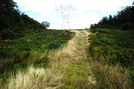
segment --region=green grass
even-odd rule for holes
[[[86,65],[83,65],[81,64],[85,62],[80,61],[78,62],[73,62],[68,65],[70,66],[67,66],[65,75],[63,77],[61,81],[62,82],[64,83],[57,89],[87,89],[93,85],[91,85],[89,84],[88,77],[90,75],[90,71],[88,70]]]
[[[133,86],[134,80],[134,44],[134,32],[130,31],[125,31],[113,29],[90,29],[91,34],[89,36],[90,48],[89,46],[90,54],[92,57],[93,61],[95,61],[93,64],[94,70],[95,76],[96,74],[97,79],[100,78],[99,80],[100,86],[104,86],[102,87],[104,88],[112,86],[109,89],[120,87],[122,87],[122,85],[120,85],[120,84],[124,83],[123,82],[119,80],[123,80],[128,81],[128,83],[125,84],[127,85],[123,85],[127,88],[131,88],[134,87],[134,86],[128,87],[130,83],[129,82],[129,80],[130,78],[133,83],[132,84]],[[111,77],[107,77],[109,76],[118,76],[117,80],[116,78],[117,85],[116,83],[112,85],[111,81],[112,82],[116,81]],[[109,78],[109,80],[108,82],[106,78]],[[125,70],[126,72],[123,71]],[[103,82],[106,81],[105,83]],[[117,83],[121,83],[119,84]],[[111,67],[112,66],[114,67]],[[120,77],[121,76],[123,77]],[[101,80],[103,81],[100,81]]]
[[[15,72],[21,69],[24,70],[26,69],[28,65],[32,64],[36,67],[38,67],[42,66],[46,67],[49,61],[48,56],[47,58],[47,53],[52,49],[56,49],[63,46],[63,44],[66,44],[68,40],[72,38],[74,33],[70,32],[71,31],[55,30],[45,30],[42,32],[38,33],[27,36],[17,39],[12,40],[8,39],[4,40],[0,40],[0,77],[2,77],[6,79],[7,77],[7,76],[17,73]],[[41,57],[42,55],[46,55],[45,56]]]

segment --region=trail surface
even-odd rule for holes
[[[61,71],[62,76],[60,80],[60,85],[57,87],[55,88],[60,89],[91,89],[96,82],[95,83],[95,79],[91,70],[90,64],[90,60],[87,56],[89,44],[88,39],[89,32],[88,32],[85,30],[73,30],[75,31],[72,31],[76,33],[73,39],[69,41],[67,46],[60,50],[59,50],[53,54],[54,56],[50,59],[57,59],[59,60],[58,63],[52,63],[57,65],[60,67],[54,67]],[[55,58],[56,57],[58,58]]]

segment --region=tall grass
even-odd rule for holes
[[[133,83],[134,85],[133,77],[134,75],[132,74],[134,70],[133,69],[134,63],[133,59],[134,59],[133,53],[134,55],[134,35],[133,35],[134,33],[130,31],[124,31],[111,29],[92,29],[89,31],[93,33],[89,35],[90,48],[89,46],[90,55],[92,56],[92,66],[94,70],[95,76],[96,76],[98,80],[98,85],[96,86],[100,89],[100,88],[109,89],[132,89],[134,88]]]
[[[53,30],[45,30],[44,32],[35,34],[28,36],[13,40],[0,40],[1,43],[5,45],[3,46],[1,46],[0,49],[3,49],[1,50],[0,51],[1,55],[0,64],[0,79],[2,79],[3,84],[1,85],[5,85],[6,82],[13,81],[11,77],[11,80],[7,81],[8,77],[13,76],[23,76],[28,73],[30,72],[26,72],[32,70],[29,68],[28,67],[32,64],[34,68],[39,67],[43,70],[42,68],[48,66],[50,60],[48,55],[50,50],[53,50],[61,47],[62,49],[63,44],[66,44],[68,40],[72,38],[73,37],[73,33],[69,31]],[[18,71],[22,70],[22,75],[19,74],[21,73],[16,71]],[[30,75],[28,74],[28,76],[34,76],[30,74]],[[11,85],[16,83],[15,82],[11,84]],[[20,81],[20,82],[24,82],[25,80],[24,81]],[[11,89],[13,88],[8,88]],[[17,74],[15,73],[17,72]],[[16,85],[15,87],[17,87]],[[14,87],[13,89],[15,89]]]
[[[123,68],[123,67],[117,64],[115,65],[110,65],[105,63],[105,64],[98,61],[93,61],[92,64],[92,68],[94,72],[93,72],[95,76],[97,82],[96,83],[96,88],[94,89],[133,89],[133,83],[130,78],[130,76],[128,72],[129,70],[127,68]]]
[[[59,74],[54,71],[52,71],[49,69],[44,69],[43,67],[37,68],[32,67],[34,66],[30,66],[26,72],[18,71],[16,75],[17,76],[13,76],[8,79],[8,82],[6,86],[5,85],[3,89],[45,89],[51,86],[57,86],[57,84],[60,84],[60,81],[59,81],[62,76],[62,75]]]
[[[89,44],[88,43],[88,36],[87,38],[88,33],[85,31],[80,31],[82,32],[76,31],[74,32],[76,33],[74,38],[68,41],[68,43],[61,48],[53,50],[51,50],[47,53],[49,59],[49,63],[47,67],[46,68],[40,67],[36,67],[36,68],[32,66],[28,67],[27,71],[18,71],[16,75],[17,76],[10,77],[8,81],[7,85],[4,86],[4,88],[11,89],[20,89],[18,88],[25,89],[77,89],[88,89],[89,87],[93,87],[96,83],[96,82],[91,70],[89,61],[87,58],[87,49]],[[43,57],[47,54],[45,52],[41,57]]]

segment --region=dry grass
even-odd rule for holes
[[[9,83],[8,83],[6,88],[9,89],[44,89],[48,88],[52,86],[54,87],[60,84],[60,79],[62,76],[61,74],[55,73],[57,72],[50,70],[52,69],[37,68],[32,67],[34,66],[30,66],[27,71],[28,72],[23,73],[25,72],[20,72],[20,70],[14,78],[14,76],[9,79]]]
[[[92,67],[94,70],[95,76],[97,79],[97,84],[96,89],[101,89],[99,88],[108,89],[134,89],[131,87],[133,87],[132,85],[132,81],[131,81],[128,73],[128,69],[126,68],[124,68],[119,65],[114,65],[114,66],[112,65],[104,64],[100,62],[96,61],[93,61],[92,63]]]
[[[89,33],[87,31],[83,30],[81,31],[74,31],[76,34],[74,38],[68,41],[68,43],[65,47],[57,49],[58,50],[51,50],[49,53],[49,54],[44,53],[41,57],[41,58],[47,55],[49,55],[48,56],[50,60],[48,68],[44,69],[45,68],[35,68],[32,66],[30,66],[26,72],[19,71],[16,75],[9,78],[9,83],[2,89],[57,89],[55,88],[62,89],[66,89],[77,88],[86,89],[93,86],[96,82],[92,72],[91,69],[89,62],[87,58],[87,52],[89,44],[88,41],[88,37]]]
[[[88,46],[89,48],[88,37],[89,33],[87,31],[83,30],[81,31],[74,31],[76,34],[74,38],[68,41],[68,44],[62,48],[60,48],[56,50],[51,50],[48,54],[44,53],[41,57],[48,55],[48,56],[50,60],[48,68],[44,69],[43,67],[37,68],[32,67],[34,66],[30,66],[27,71],[24,72],[20,71],[15,75],[17,76],[13,76],[8,79],[8,84],[3,87],[0,86],[1,89],[132,89],[132,82],[130,81],[127,68],[124,68],[119,65],[111,66],[113,65],[104,64],[100,62],[93,60],[91,62],[87,56]],[[94,70],[94,72],[91,71]]]
[[[92,74],[90,66],[87,56],[87,52],[89,45],[88,41],[88,37],[89,33],[83,30],[81,31],[74,31],[76,34],[74,38],[68,42],[68,46],[62,51],[58,54],[61,54],[60,58],[62,56],[63,56],[63,60],[62,58],[63,61],[65,57],[68,60],[64,63],[63,67],[64,65],[63,71],[64,69],[64,74],[61,80],[62,81],[62,85],[59,87],[57,88],[60,89],[86,89],[90,87],[91,89],[95,83],[95,79],[93,75],[92,77],[93,73]],[[63,55],[63,54],[67,54],[68,55]]]
[[[29,67],[27,71],[24,72],[20,71],[15,75],[17,76],[13,76],[8,79],[8,84],[2,89],[57,89],[55,88],[64,89],[69,89],[66,87],[75,87],[80,88],[87,89],[87,87],[90,87],[95,84],[95,78],[91,75],[93,75],[91,71],[90,65],[87,60],[87,49],[89,45],[88,42],[88,35],[89,33],[85,31],[74,31],[76,34],[74,38],[70,40],[66,46],[57,50],[53,50],[48,53],[50,54],[47,54],[50,60],[48,68],[44,69],[45,68],[35,68],[32,66]],[[45,54],[40,57],[44,57],[46,54],[45,52]],[[67,83],[72,83],[68,85]]]

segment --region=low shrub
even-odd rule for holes
[[[128,67],[126,66],[130,66],[134,65],[134,60],[133,62],[134,56],[132,55],[134,51],[133,47],[134,49],[134,35],[133,37],[132,32],[128,31],[112,30],[106,29],[108,30],[104,29],[99,29],[95,30],[94,28],[94,34],[93,32],[90,36],[89,34],[90,48],[92,55],[97,56],[97,57],[102,56],[107,60],[109,60],[109,63],[116,63],[112,61],[114,61],[121,63],[122,65]]]
[[[31,64],[33,64],[35,66],[42,67],[40,66],[46,67],[49,62],[48,56],[43,54],[49,50],[52,49],[56,49],[60,47],[64,44],[70,39],[73,37],[73,33],[69,31],[55,30],[44,30],[41,32],[34,34],[33,35],[32,30],[28,30],[25,33],[26,36],[16,39],[0,39],[0,77],[2,77],[6,74],[5,73],[8,75],[10,73],[15,73],[17,70],[25,68],[24,67],[20,65],[26,65],[24,66],[26,67]],[[30,31],[31,35],[27,35],[29,31]],[[43,59],[42,56],[42,55],[44,55]]]
[[[130,24],[132,23],[125,23],[121,25],[121,29],[124,30],[129,30],[133,28],[134,27]]]

